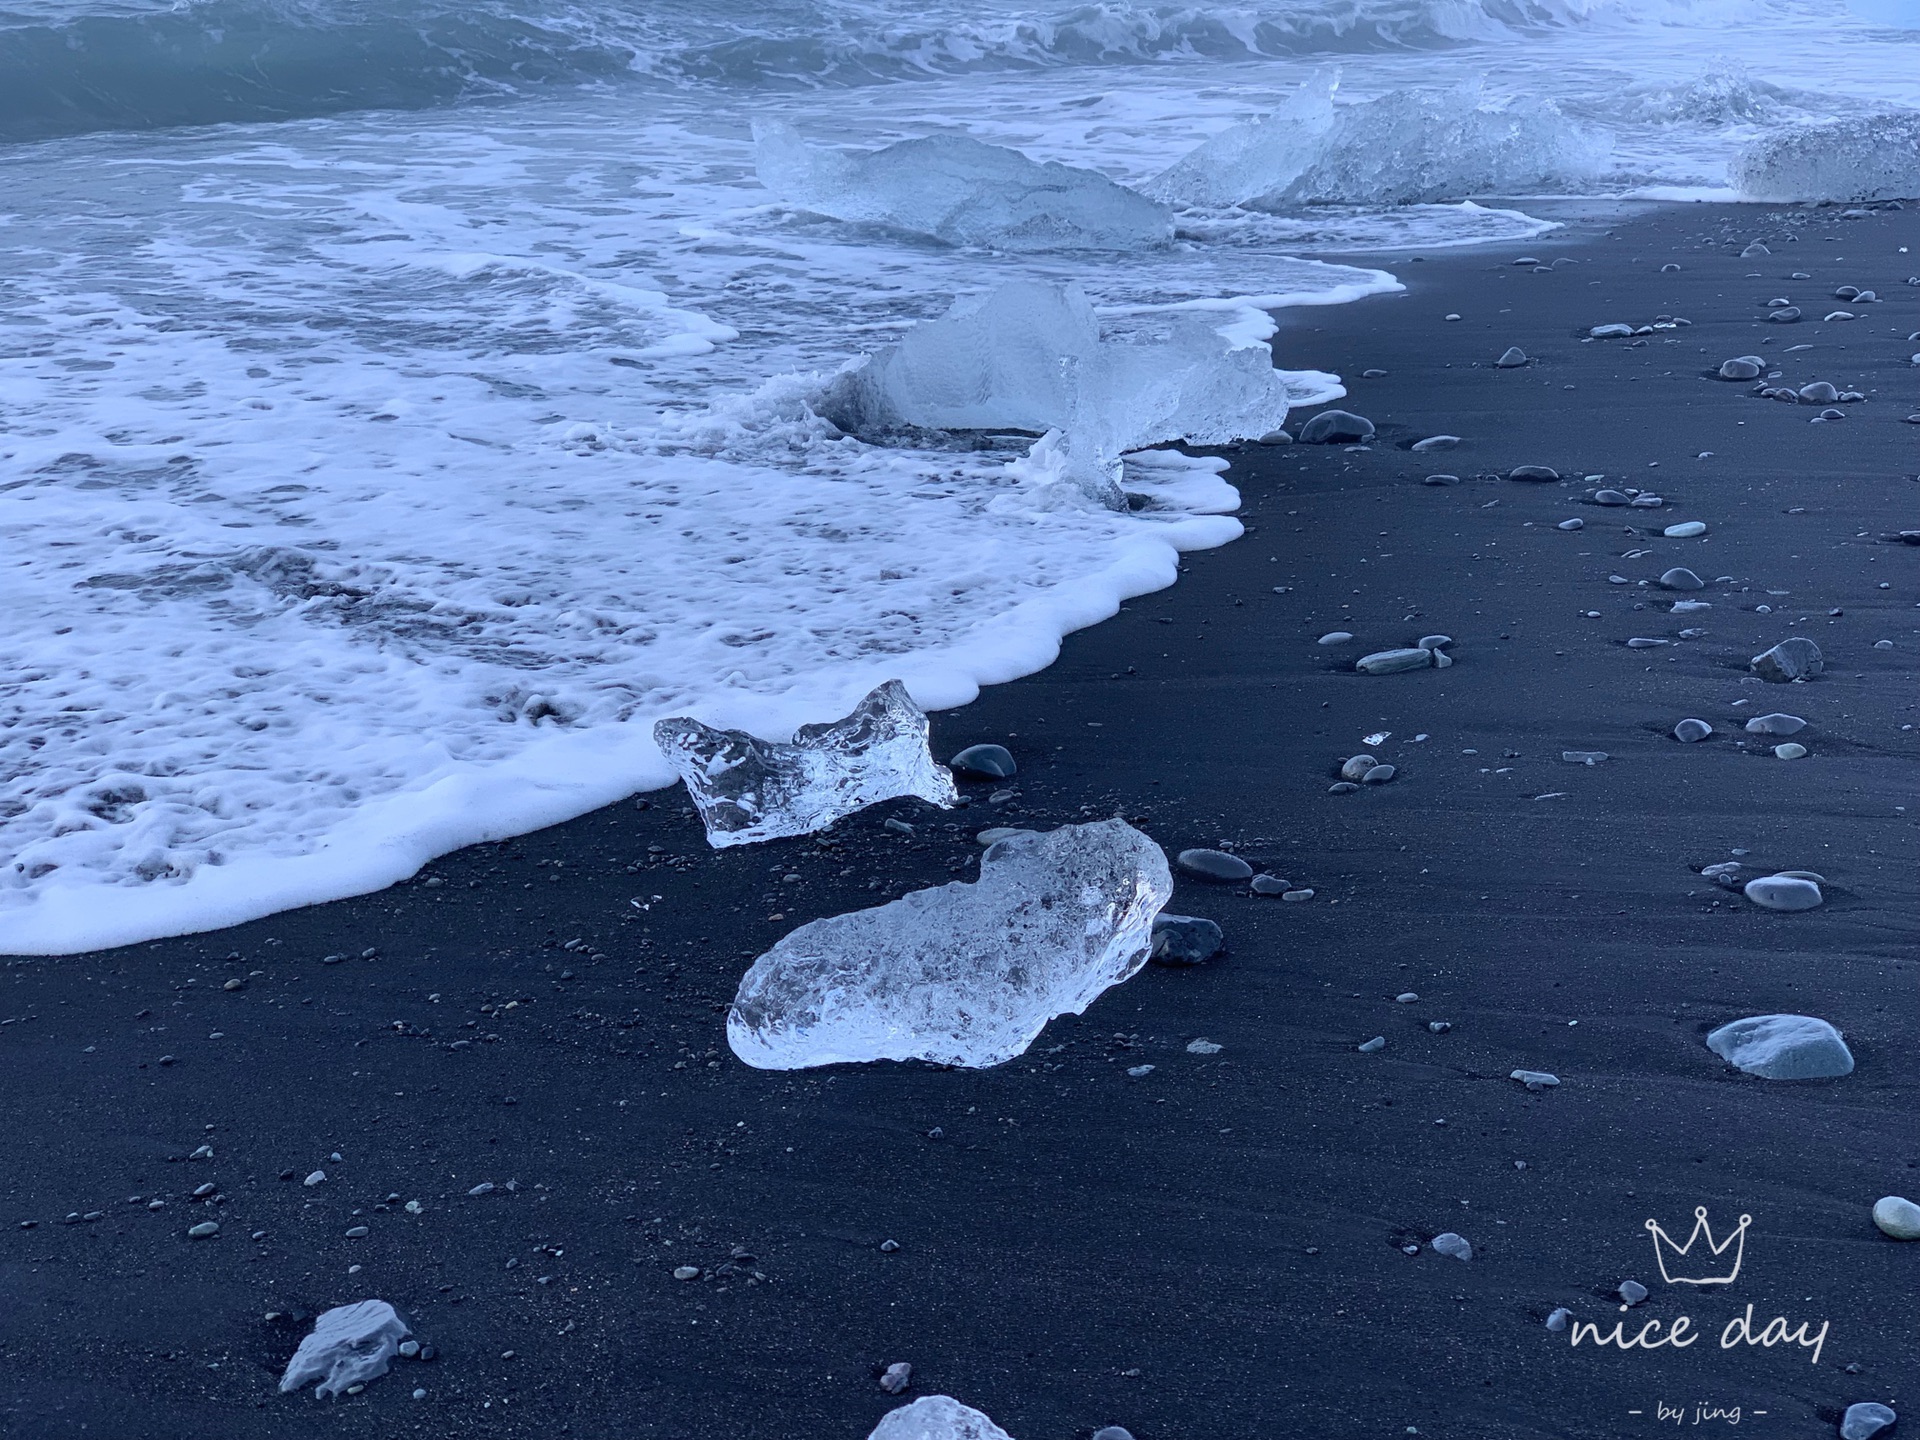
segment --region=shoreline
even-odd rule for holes
[[[1123,1424],[1140,1440],[1272,1433],[1617,1438],[1658,1402],[1740,1404],[1786,1435],[1831,1426],[1843,1405],[1900,1393],[1911,1258],[1866,1219],[1875,1198],[1920,1187],[1908,1121],[1915,1099],[1913,792],[1920,552],[1879,538],[1917,523],[1909,332],[1920,328],[1920,214],[1696,204],[1595,217],[1526,242],[1391,264],[1408,289],[1339,307],[1277,312],[1276,361],[1350,376],[1342,402],[1381,427],[1374,445],[1227,450],[1247,533],[1064,643],[1053,665],[932,716],[936,757],[994,740],[1022,762],[1006,802],[975,786],[958,812],[890,801],[814,837],[713,852],[672,790],[432,862],[411,883],[222,931],[1,969],[0,1035],[16,1060],[0,1353],[18,1379],[0,1434],[333,1435],[346,1405],[385,1434],[858,1440],[901,1401],[945,1392],[1028,1440]],[[993,1071],[882,1064],[786,1074],[748,1071],[725,1048],[724,1009],[745,964],[793,926],[972,873],[975,830],[1118,814],[1173,852],[1221,842],[1316,895],[1291,905],[1180,877],[1170,910],[1218,920],[1228,952],[1197,969],[1148,968]],[[373,1296],[391,1301],[440,1353],[328,1405],[272,1388],[317,1310]],[[1541,1323],[1556,1306],[1610,1326],[1624,1278],[1657,1292],[1629,1318],[1829,1320],[1821,1364],[1777,1351],[1575,1352]],[[1837,1082],[1769,1083],[1730,1072],[1700,1042],[1715,1024],[1773,1010],[1823,1015],[1845,1032],[1860,1068]],[[1678,1232],[1693,1206],[1754,1215],[1743,1280],[1722,1298],[1659,1285],[1643,1221]],[[1726,357],[1805,343],[1808,371],[1870,395],[1833,424],[1700,374]],[[1763,913],[1695,873],[1739,848],[1757,865],[1826,874],[1827,904],[1804,916]],[[1682,563],[1709,577],[1703,637],[1641,652],[1627,638],[1680,638],[1648,579]],[[1860,322],[1766,325],[1771,286],[1811,300],[1846,280],[1882,297]],[[1527,463],[1652,489],[1670,502],[1653,512],[1584,505],[1585,485],[1481,479]],[[1797,631],[1817,636],[1829,668],[1808,686],[1749,682],[1746,657]],[[1455,637],[1451,670],[1358,677],[1352,659],[1436,630]],[[1761,705],[1806,715],[1811,757],[1779,762],[1735,723]],[[1337,764],[1382,730],[1392,784],[1328,795]],[[1587,326],[1670,313],[1694,322],[1634,348],[1579,338]],[[1666,733],[1685,714],[1713,722],[1713,742],[1683,747]],[[1555,1072],[1564,1084],[1535,1093],[1505,1078],[1515,1067]],[[1699,518],[1708,537],[1668,541],[1650,523]],[[1473,1242],[1465,1265],[1428,1248],[1446,1230]],[[1401,448],[1436,432],[1466,437],[1436,457]],[[915,1368],[899,1400],[876,1381],[897,1360]],[[183,1238],[204,1212],[223,1228],[208,1242]],[[1563,764],[1562,749],[1607,751],[1603,765]],[[1535,275],[1518,254],[1575,261]],[[1533,362],[1494,370],[1509,343]]]

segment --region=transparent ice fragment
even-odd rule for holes
[[[950,430],[1027,430],[1044,434],[1029,458],[1029,477],[1042,483],[1065,482],[1118,509],[1123,453],[1177,440],[1198,444],[1223,444],[1268,433],[1282,425],[1292,400],[1284,374],[1275,369],[1265,333],[1256,334],[1245,315],[1236,316],[1229,334],[1192,312],[1168,316],[1159,330],[1105,337],[1091,304],[1077,286],[1020,279],[956,302],[943,318],[922,323],[840,380],[822,412],[855,435],[904,427]]]
[[[888,1413],[867,1440],[1013,1440],[985,1415],[946,1396],[937,1395],[922,1398]]]
[[[1409,204],[1461,199],[1468,196],[1564,190],[1599,171],[1611,148],[1611,137],[1576,126],[1551,101],[1531,98],[1488,99],[1473,85],[1445,91],[1400,90],[1360,104],[1332,106],[1330,84],[1312,81],[1275,115],[1216,135],[1148,185],[1151,194],[1189,204],[1238,204],[1251,209],[1283,211],[1314,204]]]
[[[918,1059],[970,1067],[994,1066],[1022,1053],[1053,1016],[1082,1012],[1102,991],[1131,977],[1149,957],[1152,921],[1172,894],[1171,872],[1159,846],[1118,819],[1009,836],[983,851],[980,880],[917,891],[881,907],[818,920],[794,930],[754,962],[739,986],[728,1020],[728,1039],[736,1055],[756,1069],[789,1069],[877,1059]]]
[[[1168,243],[1172,237],[1171,215],[1165,207],[1093,171],[1050,162],[1037,163],[1016,151],[960,136],[940,135],[907,140],[864,154],[815,149],[784,121],[755,122],[756,170],[763,185],[789,203],[844,221],[883,224],[928,235],[956,245],[976,245],[1023,252],[1058,250],[1129,250]]]
[[[1736,188],[1750,198],[1780,201],[1872,201],[1920,196],[1920,112],[1903,111],[1826,123],[1781,127],[1754,140],[1733,160],[1729,171]]]
[[[929,721],[897,679],[872,691],[843,720],[800,727],[791,743],[764,740],[742,731],[716,729],[688,717],[664,719],[654,726],[654,740],[683,779],[705,825],[710,845],[721,848],[819,831],[843,816],[888,799],[911,795],[946,808],[957,798],[950,772],[929,753]]]
[[[313,1330],[301,1343],[287,1365],[278,1389],[285,1394],[318,1379],[315,1395],[324,1399],[385,1374],[408,1328],[388,1302],[373,1299],[331,1309],[320,1314]]]

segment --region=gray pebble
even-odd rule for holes
[[[1749,381],[1759,378],[1763,372],[1763,365],[1753,360],[1742,357],[1728,360],[1722,363],[1717,371],[1719,378],[1734,381]]]
[[[1750,669],[1769,683],[1785,683],[1821,673],[1824,668],[1824,659],[1818,645],[1804,636],[1792,636],[1750,660]]]
[[[1548,1330],[1555,1333],[1565,1332],[1572,1317],[1571,1311],[1564,1307],[1560,1307],[1553,1310],[1546,1319],[1545,1325]]]
[[[1439,1021],[1430,1021],[1427,1026],[1428,1030],[1434,1034],[1445,1034],[1452,1028],[1451,1022]]]
[[[1617,1294],[1629,1306],[1637,1305],[1646,1299],[1649,1292],[1645,1286],[1635,1280],[1624,1280],[1617,1288]]]
[[[1431,652],[1440,650],[1454,642],[1452,636],[1437,633],[1423,636],[1416,643],[1417,648]]]
[[[1822,404],[1832,404],[1839,399],[1839,390],[1829,382],[1813,382],[1797,390],[1798,397],[1803,403]]]
[[[1741,1071],[1771,1080],[1795,1080],[1837,1078],[1852,1073],[1856,1064],[1840,1033],[1826,1021],[1811,1016],[1775,1014],[1738,1019],[1709,1033],[1705,1043],[1712,1052]]]
[[[1329,785],[1328,794],[1348,794],[1357,792],[1360,787],[1357,782],[1349,781],[1339,781]]]
[[[1592,766],[1605,761],[1609,758],[1607,752],[1566,750],[1561,752],[1563,762]]]
[[[1641,637],[1632,637],[1625,642],[1629,649],[1646,649],[1663,647],[1669,645],[1670,641],[1663,638]]]
[[[979,744],[967,747],[953,757],[948,766],[966,779],[1009,779],[1017,774],[1017,765],[1007,748],[995,744]]]
[[[1441,434],[1428,437],[1414,443],[1411,448],[1413,453],[1427,453],[1455,448],[1461,443],[1461,437],[1448,434]]]
[[[1349,781],[1359,781],[1373,768],[1380,763],[1377,758],[1369,754],[1360,754],[1350,758],[1342,764],[1340,772],[1342,778]]]
[[[1578,517],[1559,522],[1556,528],[1562,531],[1577,531],[1584,528],[1584,521]]]
[[[1373,653],[1358,660],[1355,667],[1358,672],[1366,674],[1388,674],[1420,668],[1428,668],[1434,664],[1434,654],[1426,648],[1404,648]]]
[[[1153,920],[1151,959],[1156,964],[1173,967],[1198,965],[1218,954],[1223,947],[1223,936],[1220,926],[1211,919],[1163,913]]]
[[[1897,1422],[1896,1412],[1888,1406],[1873,1402],[1863,1402],[1849,1405],[1844,1413],[1840,1428],[1841,1440],[1871,1440]]]
[[[1336,630],[1322,635],[1316,643],[1323,646],[1349,643],[1356,637],[1350,632]]]
[[[1778,874],[1751,879],[1742,890],[1749,900],[1763,908],[1785,912],[1800,912],[1819,907],[1825,898],[1817,882],[1794,876]]]
[[[1889,650],[1895,648],[1894,641],[1884,639],[1874,642],[1873,648],[1877,650]]]
[[[198,1223],[189,1228],[186,1233],[188,1237],[197,1239],[213,1237],[219,1233],[220,1227],[217,1222],[207,1221]]]
[[[1749,733],[1784,736],[1794,735],[1806,727],[1807,723],[1803,718],[1783,713],[1776,712],[1752,718],[1746,722],[1745,728]]]
[[[1473,1254],[1472,1246],[1465,1238],[1454,1232],[1445,1232],[1436,1236],[1429,1242],[1431,1247],[1436,1253],[1463,1261],[1471,1261]]]
[[[1328,410],[1314,416],[1300,428],[1297,438],[1303,444],[1327,444],[1364,441],[1371,439],[1375,433],[1375,426],[1369,419],[1342,410]]]
[[[1392,780],[1397,772],[1396,767],[1390,764],[1378,764],[1366,771],[1361,778],[1361,783],[1365,785],[1375,785],[1387,783]]]
[[[1706,584],[1696,573],[1685,567],[1674,567],[1662,573],[1657,583],[1663,588],[1672,590],[1693,591],[1704,589]]]
[[[1359,1044],[1356,1048],[1360,1053],[1372,1053],[1377,1052],[1385,1048],[1387,1042],[1384,1036],[1377,1036]]]
[[[1263,874],[1254,876],[1249,885],[1253,893],[1264,896],[1283,895],[1290,887],[1288,881],[1270,875]]]
[[[1292,444],[1294,437],[1288,432],[1283,429],[1275,429],[1260,436],[1257,443],[1267,446],[1280,446]]]
[[[1419,999],[1418,993],[1409,991],[1398,994],[1395,998],[1396,1003],[1405,1004],[1417,1003]]]
[[[1776,757],[1783,760],[1791,760],[1803,758],[1809,754],[1808,748],[1797,742],[1788,741],[1774,747],[1773,752]]]
[[[1709,738],[1713,732],[1713,727],[1708,722],[1695,718],[1687,718],[1677,723],[1672,732],[1676,739],[1688,743],[1698,742]]]
[[[1518,346],[1509,348],[1493,363],[1499,368],[1517,368],[1529,364],[1529,357]]]
[[[1016,827],[992,827],[979,831],[974,838],[981,847],[989,847],[1003,840],[1024,834],[1037,833],[1027,829]]]
[[[1131,1432],[1120,1426],[1106,1426],[1094,1432],[1090,1440],[1135,1440]]]
[[[1250,864],[1240,857],[1218,850],[1203,848],[1195,848],[1180,851],[1175,861],[1181,869],[1197,877],[1220,882],[1241,882],[1250,879],[1254,872]]]
[[[1313,888],[1301,888],[1285,891],[1280,898],[1285,902],[1294,902],[1298,903],[1309,901],[1315,896],[1316,892]]]
[[[1797,307],[1791,306],[1777,307],[1768,313],[1767,320],[1776,323],[1792,323],[1798,321],[1801,317],[1801,310]]]
[[[1597,339],[1624,338],[1632,336],[1635,328],[1627,324],[1610,323],[1592,327],[1589,332],[1590,337]]]
[[[1513,468],[1508,474],[1508,479],[1516,481],[1545,482],[1557,482],[1560,478],[1559,472],[1548,466],[1534,465],[1524,465]]]
[[[1531,1091],[1557,1087],[1561,1082],[1557,1076],[1549,1072],[1542,1072],[1523,1069],[1516,1069],[1510,1073],[1510,1078],[1523,1084]]]
[[[1460,476],[1442,473],[1430,475],[1424,478],[1422,484],[1430,486],[1452,486],[1460,483]],[[1920,420],[1920,416],[1915,416],[1914,420]]]
[[[906,1389],[911,1381],[912,1367],[908,1362],[898,1362],[887,1365],[879,1380],[880,1388],[886,1393],[897,1396]]]

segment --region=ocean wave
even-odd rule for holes
[[[20,0],[0,14],[0,141],[22,141],[90,131],[300,118],[364,109],[417,109],[478,98],[635,79],[772,89],[860,84],[925,75],[1210,59],[1243,59],[1435,47],[1582,22],[1601,14],[1681,14],[1696,0],[1263,0],[1250,4],[1091,3],[1052,9],[999,4],[912,8],[863,0],[778,0],[745,13],[712,0],[684,0],[676,5],[554,3],[538,10],[493,0],[188,0],[107,8]]]

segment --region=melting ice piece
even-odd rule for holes
[[[740,984],[727,1023],[733,1052],[756,1069],[789,1069],[877,1059],[919,1059],[970,1067],[994,1066],[1022,1053],[1051,1018],[1082,1011],[1103,991],[1133,975],[1149,957],[1152,921],[1172,894],[1171,872],[1159,846],[1120,820],[1111,820],[1007,837],[983,852],[979,882],[924,889],[877,908],[816,920],[790,933],[754,962]]]
[[[1840,1033],[1829,1023],[1815,1017],[1779,1014],[1742,1018],[1713,1030],[1706,1038],[1708,1048],[1738,1069],[1768,1079],[1833,1078],[1851,1073],[1856,1063]]]
[[[1172,441],[1218,445],[1256,437],[1281,427],[1292,400],[1283,373],[1275,369],[1269,346],[1242,315],[1229,335],[1195,314],[1175,315],[1161,335],[1103,338],[1092,306],[1077,286],[1022,279],[956,302],[945,317],[917,325],[902,340],[877,352],[866,365],[843,376],[821,405],[828,418],[854,434],[905,426],[949,430],[1014,429],[1051,432],[1034,450],[1036,474],[1064,480],[1116,509],[1123,503],[1119,486],[1122,453]]]
[[[943,1395],[922,1398],[888,1413],[867,1440],[1013,1440],[1010,1436],[982,1413]]]
[[[865,154],[814,149],[784,121],[755,122],[756,168],[762,184],[788,202],[843,221],[885,224],[935,237],[956,245],[979,245],[1017,251],[1078,250],[1131,250],[1171,241],[1171,214],[1165,207],[1093,171],[1031,160],[1017,151],[950,134],[907,140]]]
[[[314,1330],[301,1343],[287,1365],[278,1389],[283,1393],[296,1390],[317,1379],[316,1395],[324,1399],[385,1374],[408,1328],[388,1302],[373,1299],[331,1309],[318,1316]]]
[[[1730,173],[1736,188],[1751,198],[1784,201],[1869,201],[1920,196],[1920,113],[1907,111],[1857,118],[1826,124],[1789,126],[1766,134],[1748,145],[1731,164]]]
[[[947,808],[958,798],[948,769],[935,763],[929,750],[929,721],[897,679],[872,691],[843,720],[800,727],[792,743],[763,740],[740,730],[717,730],[691,718],[668,718],[654,725],[654,739],[685,783],[701,815],[711,845],[718,848],[819,831],[844,816],[887,799],[912,795]]]
[[[1402,204],[1457,200],[1465,196],[1561,189],[1598,171],[1612,146],[1610,137],[1575,126],[1549,101],[1523,98],[1505,102],[1486,99],[1475,85],[1446,91],[1401,90],[1364,103],[1334,108],[1325,80],[1310,83],[1273,116],[1219,133],[1148,185],[1150,194],[1188,204],[1239,204],[1255,209],[1284,211],[1315,203]]]

